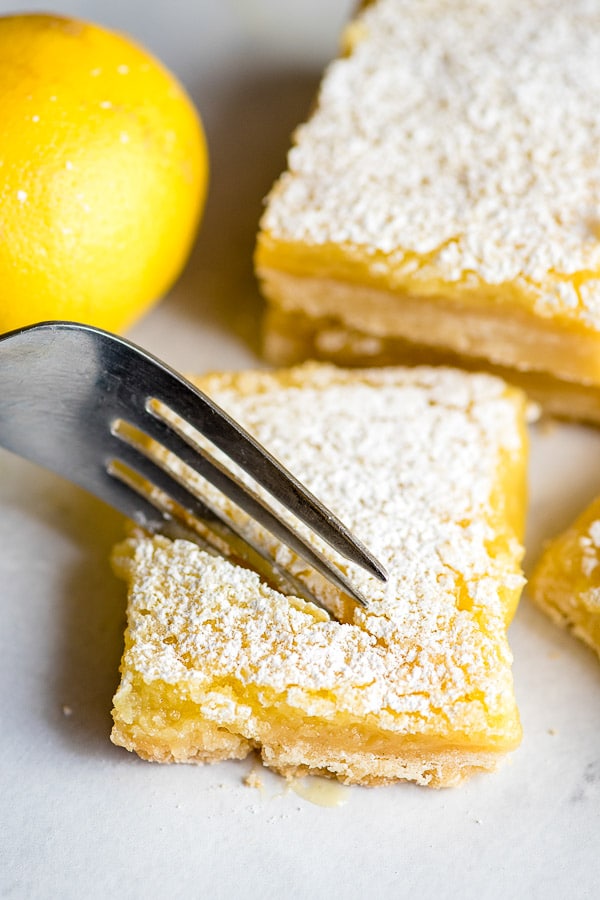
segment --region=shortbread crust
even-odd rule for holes
[[[471,371],[488,371],[523,390],[532,401],[546,414],[560,418],[577,419],[595,424],[600,423],[600,384],[579,384],[542,371],[514,369],[494,363],[480,356],[465,355],[442,348],[417,344],[400,337],[367,334],[344,326],[334,317],[313,318],[303,313],[287,313],[273,309],[268,314],[268,326],[266,331],[265,352],[269,359],[278,365],[297,364],[306,359],[331,362],[342,367],[388,366],[400,363],[409,366],[429,364],[465,369]]]
[[[137,536],[115,550],[115,569],[130,582],[128,622],[121,684],[115,698],[113,740],[150,760],[206,763],[259,750],[265,763],[284,773],[313,771],[368,785],[402,778],[436,786],[455,784],[475,770],[490,769],[521,740],[505,633],[522,589],[520,533],[523,525],[526,444],[523,395],[493,377],[440,369],[382,369],[347,372],[315,364],[279,373],[242,373],[200,380],[199,385],[254,433],[343,519],[391,571],[387,587],[360,571],[351,574],[370,600],[369,611],[361,611],[314,574],[307,581],[343,622],[332,621],[314,605],[284,596],[263,584],[255,573],[209,555],[188,542]],[[299,575],[307,567],[290,552],[279,547],[279,559]]]

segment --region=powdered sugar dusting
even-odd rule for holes
[[[390,270],[406,271],[410,260],[415,278],[424,277],[456,282],[476,277],[491,285],[512,282],[531,292],[539,314],[576,307],[587,322],[600,323],[600,156],[596,150],[600,143],[600,6],[593,0],[459,0],[378,0],[362,13],[361,39],[350,56],[332,63],[325,77],[316,114],[297,133],[297,143],[289,155],[289,169],[273,192],[261,227],[283,241],[357,246],[386,256]],[[576,273],[578,277],[566,285],[565,278]]]
[[[186,682],[208,720],[241,728],[248,739],[253,739],[252,705],[243,706],[244,692],[258,691],[266,704],[277,693],[289,707],[320,716],[377,714],[381,726],[398,731],[409,730],[409,716],[443,715],[451,723],[485,721],[486,710],[508,708],[513,701],[503,591],[519,590],[522,582],[517,563],[521,550],[502,517],[493,514],[489,500],[496,490],[500,455],[521,458],[522,402],[496,378],[438,369],[392,370],[346,373],[327,366],[304,366],[285,375],[250,373],[205,380],[201,386],[253,433],[338,514],[388,568],[391,577],[386,588],[364,573],[352,573],[371,601],[369,611],[356,610],[352,623],[329,622],[316,607],[281,595],[262,584],[254,573],[214,558],[189,543],[158,538],[134,540],[117,552],[117,564],[131,580],[126,670],[139,672],[146,681]],[[505,552],[490,549],[499,536],[505,541]],[[292,556],[290,565],[299,572],[304,565]]]

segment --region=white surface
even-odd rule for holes
[[[243,785],[253,761],[207,768],[148,765],[109,743],[111,695],[117,683],[124,614],[124,588],[111,574],[107,560],[111,544],[121,536],[120,518],[72,486],[3,452],[0,456],[0,571],[3,619],[0,635],[0,819],[0,896],[14,898],[295,897],[556,898],[597,896],[600,879],[600,668],[592,652],[559,631],[524,600],[511,631],[517,689],[525,733],[522,746],[498,774],[477,778],[460,789],[436,792],[407,785],[373,789],[344,789],[345,806],[324,809],[286,790],[282,781],[265,773],[263,792]],[[334,51],[336,32],[351,2],[310,3],[254,1],[101,2],[57,2],[56,8],[130,31],[160,54],[185,81],[205,117],[214,165],[210,201],[198,246],[184,277],[168,299],[132,331],[133,338],[186,371],[261,364],[255,353],[259,302],[252,278],[250,256],[262,196],[282,166],[290,130],[305,115],[323,60]],[[600,431],[556,425],[533,432],[529,559],[534,559],[544,538],[562,528],[600,489]],[[26,9],[23,3],[0,3],[0,11]],[[259,18],[270,5],[275,14]]]

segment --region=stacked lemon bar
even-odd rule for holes
[[[265,326],[265,353],[279,365],[311,357],[349,364],[432,361],[456,362],[472,368],[491,367],[522,385],[552,412],[600,421],[600,175],[598,95],[600,88],[600,6],[585,0],[455,0],[382,0],[368,5],[344,34],[344,55],[330,66],[323,81],[313,116],[297,130],[287,168],[268,199],[257,247],[256,266],[268,304]]]

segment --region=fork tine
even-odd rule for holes
[[[272,533],[275,537],[294,551],[341,590],[352,597],[363,607],[367,606],[366,600],[344,575],[317,550],[311,546],[298,534],[275,516],[249,489],[211,459],[199,454],[197,448],[186,441],[168,425],[160,420],[151,418],[138,415],[134,424],[160,445],[162,449],[174,454],[183,462],[232,500],[252,518]],[[121,441],[120,455],[127,453],[142,474],[175,499],[181,505],[195,512],[201,506],[205,511],[207,506],[179,482],[159,466],[155,458],[149,458],[144,447],[131,445],[119,432],[113,432],[113,436]]]
[[[128,518],[143,528],[151,532],[163,531],[167,520],[164,512],[147,498],[143,496],[124,481],[116,479],[105,469],[102,473],[102,499]]]
[[[385,569],[367,548],[354,536],[333,513],[329,510],[264,448],[206,395],[177,373],[136,346],[135,351],[151,363],[149,377],[151,381],[153,398],[163,403],[216,446],[299,519],[340,554],[381,580],[388,580]]]
[[[387,580],[386,570],[362,543],[349,532],[339,519],[335,516],[269,454],[255,444],[249,435],[240,440],[242,433],[235,423],[224,418],[221,425],[209,429],[203,428],[202,433],[232,460],[239,465],[259,484],[273,496],[283,502],[287,509],[340,554],[381,580]],[[227,433],[217,440],[219,431]],[[185,419],[194,426],[193,417]],[[285,502],[280,499],[285,496]]]
[[[215,537],[227,546],[230,553],[263,574],[267,568],[267,578],[281,591],[298,596],[319,606],[330,614],[320,599],[299,579],[292,573],[282,568],[270,554],[235,527],[234,523],[187,489],[184,485],[157,463],[131,444],[121,442],[115,449],[115,458],[108,463],[107,470],[109,475],[135,494],[134,504],[139,499],[148,504],[162,516],[158,530],[173,538],[182,537],[198,542],[210,553],[222,553],[222,547],[215,545]],[[146,480],[152,489],[156,489],[166,496],[168,503],[166,507],[158,495],[149,495],[128,476],[130,472]],[[188,514],[191,519],[183,518],[176,506]],[[202,533],[190,523],[204,525]],[[212,540],[203,533],[205,528],[213,536]],[[125,472],[114,464],[125,464]]]
[[[41,323],[30,328],[55,332],[69,332],[87,333],[97,343],[102,342],[102,355],[106,361],[106,372],[116,381],[111,387],[117,400],[119,392],[123,390],[122,407],[130,410],[133,399],[140,399],[140,394],[131,393],[131,384],[144,384],[144,410],[148,399],[153,398],[165,404],[177,415],[185,420],[245,471],[310,529],[343,556],[383,581],[387,580],[386,570],[358,539],[354,537],[338,518],[329,510],[250,435],[206,395],[171,368],[149,353],[126,339],[90,326],[69,322],[58,321]],[[115,351],[116,344],[128,351],[119,358]]]

